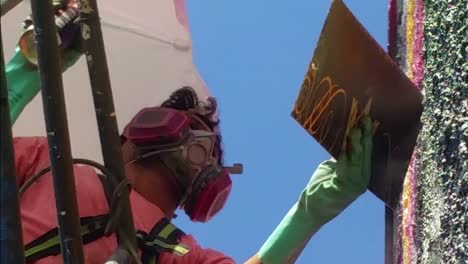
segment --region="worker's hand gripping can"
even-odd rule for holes
[[[79,17],[79,11],[75,1],[54,1],[55,18],[55,22],[57,29],[57,39],[59,47],[64,51],[65,50],[73,45],[79,28],[77,21]],[[33,65],[36,66],[38,62],[37,59],[37,54],[35,42],[35,37],[33,21],[31,16],[28,16],[23,23],[23,32],[20,38],[19,43],[20,50],[24,58]]]

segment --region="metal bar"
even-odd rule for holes
[[[1,15],[2,16],[6,14],[15,7],[23,1],[21,0],[1,0],[1,7],[0,11]]]
[[[395,250],[395,244],[397,240],[395,239],[398,235],[398,228],[395,227],[395,223],[398,222],[397,217],[399,208],[398,203],[399,199],[399,194],[401,194],[401,188],[399,192],[394,192],[392,193],[394,197],[390,197],[393,203],[392,206],[394,210],[387,206],[385,206],[385,227],[384,231],[385,235],[384,252],[384,264],[390,264],[397,263],[396,259]],[[397,56],[399,47],[398,48],[399,14],[402,7],[402,0],[389,0],[388,19],[388,40],[389,40],[387,48],[389,56],[398,64]],[[396,195],[396,193],[400,193]]]
[[[394,243],[393,239],[394,233],[394,214],[392,209],[386,206],[385,207],[385,260],[384,264],[393,264],[394,262]]]
[[[0,31],[0,114],[0,167],[1,171],[0,178],[0,250],[0,263],[13,263],[24,264],[25,260],[19,204],[18,189],[16,175],[12,134],[7,85],[4,60],[2,36]]]
[[[59,230],[63,263],[84,263],[82,242],[75,187],[71,150],[66,111],[62,77],[60,65],[61,59],[57,39],[57,29],[55,23],[55,18],[53,10],[52,1],[32,0],[31,2],[32,16],[34,24],[34,30],[36,37],[36,45],[38,56],[38,67],[41,85],[43,105],[49,148],[49,155],[51,163]]]
[[[113,193],[118,185],[120,183],[126,179],[123,162],[120,139],[117,123],[108,67],[107,62],[97,3],[96,0],[79,0],[80,18],[82,24],[82,37],[83,45],[86,55],[94,102],[99,131],[102,153],[105,166],[111,171],[115,178],[110,180],[110,192]],[[116,230],[117,238],[120,245],[126,245],[125,249],[129,250],[136,249],[137,244],[129,196],[129,192],[127,188],[121,188],[121,198],[119,206],[120,213],[115,221],[118,223]]]

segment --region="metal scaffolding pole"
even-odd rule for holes
[[[24,264],[25,261],[19,205],[18,189],[16,175],[12,134],[7,85],[3,48],[2,36],[0,31],[0,76],[0,158],[0,167],[1,171],[0,178],[0,253],[0,263],[13,263]]]
[[[51,164],[57,213],[63,263],[84,263],[82,242],[75,187],[72,158],[65,103],[61,70],[60,65],[61,59],[57,39],[57,29],[55,23],[52,1],[32,0],[31,4],[38,57],[38,67],[40,78],[43,104],[47,134],[49,147],[49,155]]]
[[[1,6],[0,10],[1,16],[5,15],[7,13],[23,1],[21,0],[0,0]]]
[[[112,177],[109,182],[110,192],[113,194],[120,184],[126,180],[123,162],[120,139],[117,123],[108,67],[107,62],[97,3],[96,0],[79,0],[80,20],[82,24],[82,43],[86,54],[91,85],[95,108],[99,131],[102,152],[105,166],[112,172]],[[116,227],[116,233],[120,247],[130,251],[136,250],[136,235],[133,221],[128,188],[119,188],[120,194],[119,208],[120,212],[115,220],[118,224]]]

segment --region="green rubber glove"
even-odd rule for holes
[[[10,115],[13,125],[28,103],[36,96],[40,89],[40,82],[38,73],[36,67],[31,65],[22,55],[18,47],[16,47],[14,56],[10,60],[5,66],[7,81],[8,93],[10,109]],[[75,50],[71,49],[64,52],[62,70],[64,72],[70,67],[76,63],[82,54]]]
[[[360,126],[352,129],[348,138],[348,150],[342,152],[337,162],[331,160],[321,163],[316,170],[306,187],[302,192],[299,198],[261,248],[258,255],[263,264],[277,264],[294,263],[301,252],[310,239],[322,226],[334,218],[357,198],[366,191],[370,180],[370,170],[372,142],[371,119],[365,116],[361,121]]]

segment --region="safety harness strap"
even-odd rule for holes
[[[163,218],[158,222],[148,234],[140,230],[137,233],[137,237],[139,246],[142,250],[142,260],[143,264],[155,263],[160,253],[165,252],[169,252],[178,256],[182,256],[188,253],[190,249],[187,245],[178,242],[185,233],[173,225],[167,218]]]
[[[185,255],[190,250],[188,246],[184,244],[178,243],[179,240],[185,233],[172,224],[168,218],[162,218],[152,229],[148,235],[145,231],[137,230],[137,235],[136,233],[139,248],[142,250],[142,260],[143,264],[150,263],[152,264],[156,262],[160,253],[165,252],[170,252],[179,256]],[[103,186],[108,203],[111,209],[111,213],[110,221],[113,221],[114,216],[112,203],[114,203],[115,196],[114,198],[110,192],[109,184],[104,175],[98,174],[100,180]],[[109,227],[107,227],[105,232],[108,232]]]
[[[167,218],[163,218],[153,227],[148,235],[144,231],[138,230],[136,234],[139,248],[142,250],[142,261],[144,264],[155,263],[160,253],[165,252],[170,252],[178,256],[182,256],[189,252],[190,248],[186,245],[178,242],[185,233],[173,225]],[[33,262],[40,259],[61,254],[60,240],[58,228],[54,228],[35,240],[25,245],[25,255],[27,263]],[[93,242],[106,235],[106,228],[108,229],[109,222],[112,218],[112,214],[106,214],[97,216],[80,218],[81,232],[83,245]],[[98,174],[100,180],[103,186],[106,197],[110,206],[113,197],[110,193],[108,184],[104,175]]]
[[[136,234],[139,248],[143,251],[142,260],[143,264],[156,263],[160,253],[165,252],[169,252],[178,256],[182,256],[188,253],[190,249],[187,245],[178,242],[185,233],[176,227],[168,220],[168,219],[163,218],[155,225],[148,235],[144,231],[138,230]],[[31,242],[25,246],[25,255],[27,263],[51,256],[55,256],[61,254],[60,241],[57,227],[40,237]],[[109,216],[108,214],[94,217],[85,217],[80,219],[81,225],[81,232],[84,245],[95,241],[104,236],[105,229]]]
[[[54,228],[40,237],[29,243],[25,247],[25,252],[26,262],[32,262],[50,256],[57,255],[61,254],[60,239],[58,232],[58,228]],[[82,239],[84,244],[90,243],[98,239],[104,235],[105,227],[109,217],[107,214],[93,217],[86,217],[80,218]]]

